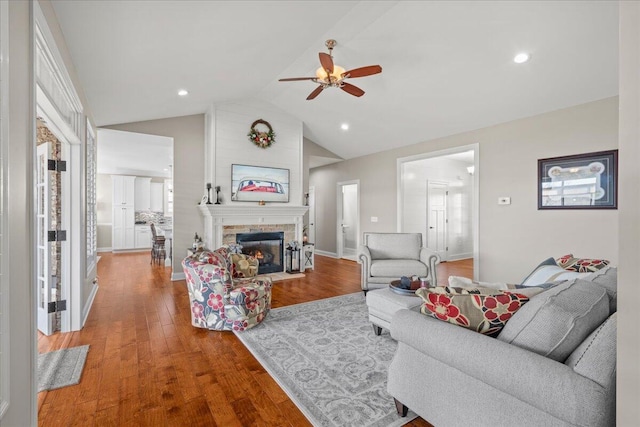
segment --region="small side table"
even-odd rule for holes
[[[303,266],[304,266],[303,270],[310,269],[314,270],[314,244],[312,243],[305,243],[303,246],[303,251],[304,261]]]

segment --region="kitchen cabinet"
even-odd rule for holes
[[[135,225],[135,176],[116,175],[112,175],[113,192],[112,197],[113,222],[112,227],[112,246],[113,250],[133,249],[135,246],[134,223]]]
[[[135,176],[116,175],[112,175],[113,192],[112,193],[112,202],[113,206],[129,206],[134,207],[135,193]]]
[[[151,182],[151,178],[145,177],[135,177],[135,211],[150,211],[150,200]]]
[[[163,201],[163,183],[151,182],[150,187],[150,210],[153,212],[164,212]]]
[[[152,247],[152,235],[150,227],[147,223],[144,225],[135,225],[135,247],[138,249],[147,249]]]
[[[129,206],[114,206],[113,209],[112,244],[112,250],[135,249],[135,216],[134,205]]]

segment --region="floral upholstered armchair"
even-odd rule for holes
[[[213,251],[206,251],[198,252],[182,261],[183,271],[184,269],[191,305],[192,326],[214,330],[227,330],[242,331],[257,325],[266,317],[271,305],[271,293],[272,283],[270,278],[256,278],[258,267],[258,261],[253,257],[242,254],[230,252],[226,246]]]

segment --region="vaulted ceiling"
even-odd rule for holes
[[[95,122],[98,126],[202,113],[212,104],[252,99],[264,100],[304,121],[304,136],[346,159],[412,144],[612,96],[618,94],[618,2],[604,1],[177,1],[100,1],[54,0],[53,4]],[[333,60],[347,69],[380,63],[383,73],[349,81],[367,92],[359,99],[338,89],[326,89],[313,101],[304,100],[317,85],[309,81],[277,82],[284,77],[313,76],[318,64],[318,52],[327,52],[324,43],[328,37],[338,40]],[[512,57],[523,50],[532,56],[526,64],[515,64]],[[190,94],[179,98],[177,90],[185,88]],[[349,131],[341,130],[340,124],[349,123]]]

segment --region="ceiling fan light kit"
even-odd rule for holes
[[[334,64],[332,56],[332,50],[337,44],[336,40],[330,39],[324,42],[330,53],[319,52],[319,58],[321,65],[316,71],[316,77],[301,77],[280,79],[279,81],[289,81],[310,80],[320,85],[305,99],[312,100],[326,88],[331,87],[339,88],[352,95],[358,97],[362,96],[365,92],[361,89],[349,83],[345,82],[345,79],[363,77],[375,74],[381,73],[382,69],[380,65],[372,65],[358,68],[347,71],[341,66]]]

